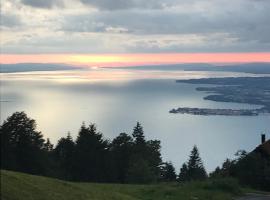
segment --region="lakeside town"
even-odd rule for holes
[[[220,109],[202,108],[196,108],[182,107],[178,107],[180,108],[170,110],[169,112],[175,114],[179,113],[183,114],[202,115],[215,115],[234,116],[257,116],[259,115],[261,110],[259,109],[250,109],[252,110],[244,109]]]
[[[196,88],[197,91],[204,92],[208,94],[204,99],[218,102],[222,102],[243,103],[262,106],[261,108],[253,109],[223,109],[201,108],[197,108],[181,107],[172,109],[168,112],[173,113],[189,114],[198,115],[213,115],[236,116],[257,116],[261,114],[270,114],[270,77],[230,77],[228,78],[207,78],[199,79],[179,80],[175,81],[181,83],[197,84],[204,85]]]

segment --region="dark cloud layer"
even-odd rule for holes
[[[270,11],[270,0],[236,0],[232,1],[224,0],[143,0],[7,0],[2,4],[7,10],[1,14],[1,26],[5,31],[2,44],[3,52],[44,52],[78,52],[82,53],[95,52],[99,53],[152,52],[233,52],[270,51]],[[14,33],[15,27],[20,27],[21,31],[17,28]]]
[[[270,43],[270,30],[268,8],[270,9],[270,5],[264,9],[250,11],[248,15],[246,14],[246,10],[242,10],[235,12],[224,12],[216,13],[214,16],[205,14],[204,12],[193,12],[185,13],[166,11],[154,11],[150,12],[137,10],[133,11],[106,12],[82,15],[68,16],[62,27],[63,31],[80,32],[106,32],[106,27],[121,27],[130,33],[138,35],[146,35],[189,34],[226,33],[232,37],[239,39],[237,40],[248,41],[253,40],[264,43],[266,42]]]
[[[79,0],[83,3],[97,8],[101,10],[118,10],[134,8],[153,9],[161,9],[167,5],[160,0]]]
[[[21,0],[22,4],[38,8],[53,8],[54,6],[58,6],[63,5],[62,2],[62,0]]]

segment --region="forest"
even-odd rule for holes
[[[36,175],[40,175],[57,178],[64,180],[80,182],[124,183],[137,184],[143,184],[163,182],[185,182],[215,178],[221,179],[231,177],[236,179],[240,184],[259,189],[270,191],[270,156],[256,151],[249,153],[242,151],[237,152],[237,158],[232,160],[226,159],[221,167],[217,167],[215,171],[208,174],[205,169],[196,144],[192,149],[188,160],[184,162],[178,173],[172,163],[163,161],[161,155],[161,142],[158,140],[146,140],[142,125],[138,121],[136,124],[131,135],[125,133],[121,133],[111,141],[105,138],[97,129],[96,125],[91,123],[88,125],[83,122],[76,138],[72,138],[69,133],[58,140],[57,144],[53,145],[49,139],[44,139],[43,134],[36,129],[37,124],[35,120],[28,117],[25,112],[15,112],[2,123],[0,128],[1,140],[1,169],[22,172]]]

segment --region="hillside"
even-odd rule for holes
[[[119,200],[148,200],[153,199],[158,200],[169,199],[173,200],[176,199],[180,200],[183,199],[193,199],[210,200],[208,199],[223,200],[231,199],[237,193],[237,190],[225,186],[222,189],[218,188],[218,184],[214,183],[195,183],[183,185],[177,184],[176,183],[153,185],[131,185],[109,184],[85,183],[75,183],[49,178],[2,170],[1,173],[1,199],[6,200],[75,200]]]

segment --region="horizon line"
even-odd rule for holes
[[[0,64],[8,64],[31,63],[58,64],[72,64],[84,66],[109,67],[123,66],[150,65],[175,64],[193,64],[198,63],[221,64],[247,63],[270,62],[270,52],[247,52],[249,53],[239,52],[234,53],[230,52],[224,53],[216,52],[218,53],[125,53],[113,54],[109,53],[105,54],[74,54],[70,53],[54,54],[0,54]]]

